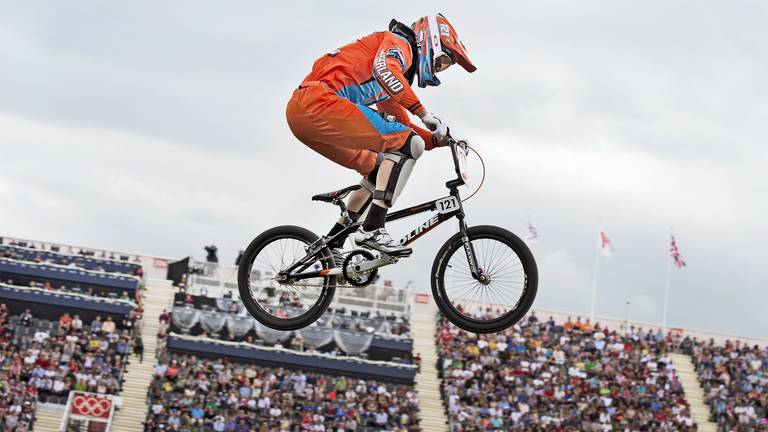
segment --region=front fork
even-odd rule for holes
[[[475,250],[467,234],[467,226],[464,217],[463,211],[457,215],[459,222],[463,245],[467,258],[470,270],[473,278],[485,286],[489,283],[489,279],[484,270],[478,266]]]

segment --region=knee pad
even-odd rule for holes
[[[412,133],[408,138],[402,147],[396,150],[382,153],[384,158],[391,160],[397,164],[401,159],[406,158],[417,160],[421,157],[425,150],[425,142],[419,135]]]
[[[382,153],[378,153],[374,169],[366,176],[361,180],[360,185],[368,190],[370,192],[374,194],[378,171],[382,161],[384,160],[384,156]]]
[[[421,157],[425,149],[425,142],[419,135],[412,133],[400,149],[383,153],[383,157],[394,162],[385,190],[375,190],[373,194],[373,199],[380,200],[384,202],[387,207],[391,207],[402,191],[410,176],[417,159]]]

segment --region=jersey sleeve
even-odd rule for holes
[[[403,106],[393,99],[391,98],[377,103],[376,106],[378,111],[389,114],[395,117],[396,121],[409,127],[421,137],[425,141],[425,150],[430,150],[437,146],[433,133],[412,123],[411,119]]]
[[[403,70],[407,70],[412,61],[411,48],[408,43],[393,35],[388,35],[383,38],[373,62],[373,76],[388,95],[405,109],[415,114],[423,109],[421,103],[403,74]]]

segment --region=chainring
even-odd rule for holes
[[[355,287],[364,287],[374,282],[378,273],[378,268],[372,270],[361,274],[359,274],[349,267],[365,261],[371,261],[375,259],[375,257],[371,252],[364,250],[356,250],[349,253],[344,260],[342,266],[342,273],[346,282]],[[358,255],[362,256],[364,260],[353,263],[353,258]],[[352,275],[356,275],[358,277],[352,277]]]

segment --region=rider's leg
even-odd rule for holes
[[[372,196],[374,187],[372,186],[369,188],[364,185],[364,187],[352,192],[347,200],[346,204],[349,216],[353,222],[357,221],[368,206],[372,200]],[[335,235],[340,232],[346,227],[344,218],[340,217],[328,233],[327,236],[330,237]],[[328,243],[328,246],[333,249],[336,248],[342,248],[345,239],[342,238],[334,242]],[[367,182],[366,178],[363,178],[362,184],[363,182]]]
[[[382,154],[378,154],[376,161],[376,167],[367,176],[363,176],[360,183],[361,188],[350,193],[345,204],[350,218],[353,222],[357,222],[372,201],[372,196],[375,189],[376,176],[379,167],[384,158]],[[326,237],[331,237],[342,231],[346,226],[346,222],[341,215],[334,225],[328,233]],[[345,239],[342,238],[334,242],[327,244],[333,249],[342,248]]]
[[[395,151],[384,152],[385,159],[381,164],[378,170],[376,182],[376,188],[373,194],[373,200],[363,226],[363,231],[357,238],[358,242],[386,253],[399,253],[408,249],[394,241],[384,229],[387,212],[398,198],[407,182],[418,159],[424,153],[425,143],[419,135],[413,133],[402,147]]]

